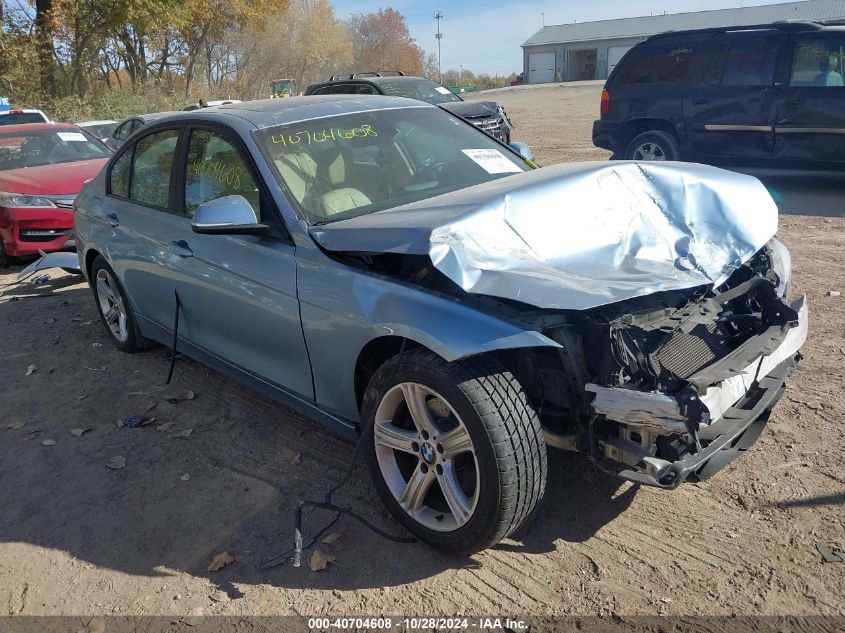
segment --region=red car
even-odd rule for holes
[[[84,182],[95,177],[111,155],[110,150],[96,138],[74,125],[38,123],[3,126],[0,130],[0,267],[8,266],[9,258],[37,255],[39,251],[55,251],[75,247],[72,234],[73,222],[73,203]]]

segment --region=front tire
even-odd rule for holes
[[[628,160],[651,161],[677,161],[680,156],[680,147],[676,138],[667,132],[659,130],[653,130],[639,134],[630,142],[625,155]]]
[[[364,450],[377,490],[394,517],[419,539],[455,553],[470,554],[494,545],[522,526],[543,496],[547,474],[546,448],[539,420],[515,378],[496,359],[481,357],[449,363],[428,350],[416,349],[386,362],[374,373],[365,395],[362,409],[367,427]]]
[[[141,335],[137,320],[132,312],[130,303],[114,272],[103,257],[98,255],[92,263],[89,277],[97,308],[103,324],[113,343],[119,350],[129,353],[136,353],[152,347],[154,343]]]

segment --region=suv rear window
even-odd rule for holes
[[[630,56],[624,66],[621,79],[625,84],[653,84],[657,83],[666,84],[683,83],[688,80],[695,53],[694,48],[690,45],[677,42],[643,46],[636,48]]]

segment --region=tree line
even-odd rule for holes
[[[271,79],[293,78],[301,91],[310,83],[343,72],[389,69],[436,78],[436,58],[427,55],[411,36],[403,15],[391,7],[339,19],[328,0],[0,0],[0,95],[11,97],[15,105],[51,108],[55,118],[102,116],[117,118],[130,113],[174,108],[196,100],[228,98],[251,99],[269,96]],[[443,80],[455,79],[454,85],[477,79],[469,72],[458,78],[453,70],[445,72]],[[490,77],[480,76],[485,84],[495,83]]]

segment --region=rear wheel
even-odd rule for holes
[[[480,358],[449,363],[430,351],[419,349],[389,360],[376,371],[364,396],[363,411],[369,428],[364,440],[368,463],[378,491],[395,518],[422,541],[465,555],[492,546],[516,530],[531,513],[543,495],[546,479],[546,449],[537,415],[528,404],[520,384],[504,367],[492,359]]]
[[[97,307],[102,321],[115,346],[122,351],[129,353],[135,353],[149,348],[155,344],[151,341],[142,336],[136,319],[131,310],[130,304],[114,273],[104,258],[98,255],[92,264],[90,273],[91,287],[95,297]]]
[[[678,142],[671,134],[658,130],[651,130],[637,135],[630,143],[627,149],[626,156],[627,160],[652,161],[674,161],[679,159],[680,149]]]

